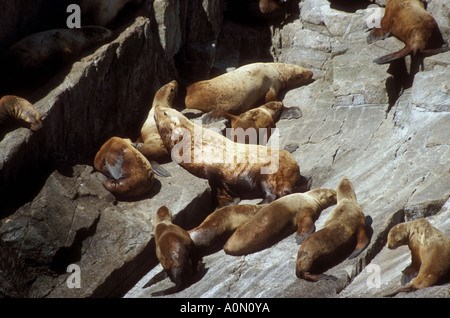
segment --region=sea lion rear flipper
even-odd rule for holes
[[[446,52],[450,50],[450,46],[446,45],[439,48],[433,49],[429,49],[421,50],[420,52],[423,57],[427,57],[432,55]]]
[[[171,174],[156,162],[154,161],[150,161],[150,163],[155,174],[162,177],[171,177]]]
[[[281,113],[280,119],[293,119],[291,118],[297,119],[302,117],[302,112],[300,108],[300,107],[295,106],[293,107],[284,107],[283,110],[282,115]]]
[[[389,63],[397,59],[404,57],[410,53],[411,53],[411,49],[407,44],[403,49],[397,52],[390,54],[382,56],[372,61],[378,64],[384,64]]]

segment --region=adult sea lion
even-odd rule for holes
[[[337,205],[325,223],[322,229],[312,234],[302,242],[297,255],[296,268],[296,277],[312,281],[334,278],[321,273],[333,266],[339,261],[348,256],[349,259],[354,258],[366,248],[369,243],[369,238],[367,234],[366,219],[360,207],[357,202],[354,187],[348,178],[344,177],[340,182],[337,189]]]
[[[292,107],[288,108],[284,107],[282,102],[278,101],[274,101],[265,104],[257,108],[251,109],[237,116],[226,112],[216,110],[209,113],[202,118],[203,124],[208,124],[219,119],[226,118],[229,122],[232,129],[229,138],[236,142],[249,143],[265,145],[271,136],[271,130],[276,127],[275,122],[280,118],[301,118],[301,110],[297,107]]]
[[[171,152],[172,159],[195,176],[209,180],[211,187],[217,191],[216,195],[219,202],[219,207],[238,202],[238,199],[264,197],[263,203],[267,203],[285,195],[298,191],[302,185],[302,180],[298,164],[289,152],[285,150],[257,145],[251,145],[236,143],[217,133],[193,123],[179,112],[168,107],[157,106],[155,110],[155,120],[162,140],[167,150]]]
[[[151,165],[145,157],[137,150],[133,146],[131,140],[117,137],[112,137],[103,145],[96,155],[94,161],[94,165],[96,169],[110,178],[103,181],[104,187],[119,198],[128,199],[135,198],[145,194],[152,188],[154,181],[154,173]]]
[[[198,249],[207,250],[219,243],[224,239],[226,239],[238,228],[247,222],[259,211],[267,205],[244,204],[240,205],[232,205],[221,208],[212,213],[198,226],[188,232],[193,241]]]
[[[49,30],[33,34],[23,39],[12,46],[6,51],[0,59],[0,64],[2,71],[2,90],[13,90],[31,85],[39,84],[46,79],[61,67],[80,55],[83,50],[95,44],[98,44],[112,36],[112,32],[105,28],[98,26],[85,26],[81,28]]]
[[[244,255],[264,249],[278,241],[282,238],[297,231],[297,235],[303,239],[305,238],[315,230],[314,222],[318,219],[322,211],[332,205],[336,204],[336,191],[332,189],[319,188],[303,193],[297,193],[288,195],[278,199],[267,205],[260,210],[247,222],[236,230],[228,240],[224,247],[225,253],[232,255]]]
[[[417,275],[409,286],[398,290],[394,293],[387,296],[393,296],[400,292],[409,292],[439,284],[450,282],[450,239],[444,234],[436,228],[431,225],[426,219],[421,218],[413,221],[398,224],[392,228],[389,232],[387,240],[387,247],[390,249],[395,249],[400,246],[407,244],[411,252],[411,263],[403,272],[405,277]]]
[[[157,160],[162,158],[169,157],[169,153],[165,147],[162,141],[157,128],[154,117],[155,108],[157,105],[169,107],[172,107],[173,100],[177,92],[178,86],[177,81],[173,80],[160,88],[156,93],[153,100],[152,106],[148,114],[148,116],[141,129],[141,133],[140,137],[137,141],[137,149],[149,159]]]
[[[374,60],[375,63],[380,64],[388,63],[412,53],[414,57],[417,53],[426,56],[444,52],[450,49],[448,46],[442,46],[445,44],[435,19],[424,9],[424,3],[420,0],[388,0],[386,4],[385,13],[381,21],[381,28],[373,28],[367,39],[368,44],[387,37],[393,35],[405,43],[405,47],[397,52],[380,57]]]
[[[201,110],[207,112],[214,110],[218,110],[234,114],[239,114],[248,110],[258,105],[272,101],[276,101],[279,91],[283,89],[307,83],[313,76],[312,72],[297,65],[281,63],[254,63],[242,66],[231,72],[223,74],[212,79],[194,83],[187,87],[187,92],[185,100],[186,108],[192,108]]]
[[[144,287],[147,287],[156,283],[169,276],[170,280],[175,283],[175,286],[166,290],[151,294],[154,296],[161,296],[180,291],[184,288],[191,282],[195,274],[202,268],[201,259],[198,258],[195,246],[188,233],[182,228],[172,223],[172,214],[167,206],[162,206],[157,211],[154,218],[154,235],[156,247],[156,255],[164,270],[151,279]]]
[[[36,131],[42,128],[42,123],[39,112],[36,109],[30,102],[20,97],[11,95],[5,95],[0,100],[0,124],[7,122],[9,118],[21,120],[28,124],[29,124],[31,130]]]

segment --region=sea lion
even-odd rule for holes
[[[400,246],[407,244],[411,252],[411,263],[403,272],[404,276],[409,277],[413,276],[418,273],[417,275],[409,286],[398,290],[394,293],[387,296],[393,296],[400,292],[409,292],[439,284],[450,282],[450,239],[444,234],[436,228],[431,225],[426,219],[421,218],[416,220],[395,225],[389,232],[387,240],[387,247],[390,249],[395,249]]]
[[[236,256],[249,254],[266,248],[283,238],[297,231],[297,235],[303,239],[312,233],[315,229],[314,223],[318,218],[323,210],[336,203],[336,191],[332,189],[321,188],[309,191],[305,193],[297,193],[288,195],[278,199],[267,205],[263,208],[253,217],[247,222],[236,230],[228,240],[224,247],[225,253]]]
[[[138,197],[145,194],[152,188],[154,181],[154,173],[151,165],[143,155],[133,147],[131,140],[117,137],[112,137],[103,145],[96,155],[94,161],[94,167],[109,178],[102,183],[106,189],[121,199],[129,199]]]
[[[288,0],[259,0],[259,8],[260,14],[262,17],[269,18],[274,18],[282,15],[287,6],[288,2]]]
[[[418,53],[424,56],[445,52],[450,49],[448,46],[442,46],[445,44],[435,19],[424,9],[424,3],[420,0],[388,0],[386,4],[385,13],[381,21],[381,28],[374,28],[366,39],[369,44],[387,37],[393,35],[405,43],[405,47],[397,52],[380,57],[374,60],[375,63],[380,64],[388,63],[412,53],[413,57]]]
[[[30,130],[36,131],[42,128],[42,123],[39,112],[37,110],[30,102],[20,97],[9,95],[5,95],[0,100],[0,124],[5,123],[8,118],[12,118],[21,120],[30,125]]]
[[[285,195],[295,192],[299,192],[303,182],[298,164],[288,151],[280,149],[257,145],[251,145],[236,143],[215,132],[193,123],[179,112],[168,107],[156,106],[155,111],[155,119],[159,133],[167,150],[171,152],[172,160],[197,177],[207,179],[215,191],[220,207],[233,203],[237,203],[239,199],[264,197],[262,203],[267,203]]]
[[[149,112],[148,116],[141,129],[141,133],[140,137],[137,141],[137,149],[149,159],[158,160],[169,156],[169,153],[166,149],[162,141],[157,128],[154,117],[155,107],[159,105],[168,107],[172,107],[173,100],[177,92],[178,86],[177,81],[173,80],[160,88],[156,93],[153,100],[152,107]]]
[[[232,129],[228,137],[233,141],[238,142],[265,145],[271,136],[271,129],[276,128],[275,123],[279,118],[283,119],[288,118],[301,118],[301,110],[297,107],[292,107],[288,108],[284,107],[282,102],[278,101],[274,101],[265,104],[257,108],[249,110],[237,116],[231,114],[226,112],[216,110],[208,113],[202,119],[203,124],[208,124],[214,121],[224,118],[228,120]]]
[[[137,5],[141,4],[142,0],[81,0],[80,5],[83,21],[87,21],[92,24],[105,27],[109,25],[117,16],[127,3],[132,3]]]
[[[365,249],[369,243],[369,238],[367,234],[366,219],[357,201],[354,187],[348,178],[344,177],[340,182],[337,189],[337,205],[325,223],[322,229],[312,234],[304,240],[300,247],[297,255],[296,268],[296,276],[307,280],[314,281],[321,279],[334,279],[334,277],[328,276],[321,273],[343,260],[346,256],[350,259],[355,257]]]
[[[49,30],[33,34],[23,39],[12,46],[6,51],[0,59],[0,64],[2,71],[2,90],[13,90],[27,86],[41,84],[43,80],[54,74],[59,68],[68,63],[77,57],[87,48],[95,44],[98,44],[112,36],[112,32],[105,28],[97,26],[86,26],[81,28],[67,29],[59,29]]]
[[[244,112],[258,105],[272,101],[276,101],[279,91],[283,89],[307,83],[312,77],[313,73],[297,65],[281,63],[254,63],[242,66],[231,72],[223,74],[212,79],[194,83],[188,86],[185,101],[186,108],[192,108],[201,110],[205,112],[216,110],[227,112],[236,115]]]
[[[193,279],[195,274],[202,269],[202,265],[201,260],[197,256],[196,248],[188,233],[182,228],[172,223],[172,214],[167,206],[162,206],[157,211],[154,218],[154,234],[156,249],[156,255],[164,270],[154,277],[143,287],[147,287],[156,283],[169,276],[170,280],[175,283],[175,286],[163,291],[153,293],[152,296],[161,296],[180,291],[188,285]]]
[[[188,232],[190,236],[197,248],[205,251],[218,244],[224,239],[226,239],[238,228],[247,222],[259,211],[267,205],[243,204],[241,205],[233,205],[224,207],[217,210],[212,213],[198,226]]]

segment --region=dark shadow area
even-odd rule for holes
[[[363,9],[367,9],[369,5],[374,4],[374,2],[369,0],[329,0],[330,4],[330,8],[337,10],[342,11],[349,13],[354,13],[358,10]]]

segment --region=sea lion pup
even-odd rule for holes
[[[243,204],[241,205],[233,205],[224,207],[213,212],[198,226],[188,232],[190,236],[197,248],[203,251],[207,251],[227,238],[238,228],[247,222],[259,211],[267,205]]]
[[[281,63],[254,63],[242,66],[231,72],[223,74],[215,78],[194,83],[187,87],[187,91],[185,99],[186,108],[192,108],[201,110],[207,112],[214,110],[218,110],[230,113],[236,115],[244,112],[258,105],[272,101],[276,101],[279,91],[283,89],[307,83],[313,76],[312,72],[296,65]]]
[[[355,257],[364,250],[369,243],[369,238],[367,234],[366,219],[360,207],[357,202],[354,187],[348,178],[344,177],[340,182],[337,189],[337,205],[325,223],[322,229],[312,234],[304,240],[300,247],[297,255],[296,268],[296,276],[307,280],[314,281],[321,279],[336,279],[333,277],[322,274],[325,271],[344,259],[347,255],[349,260]]]
[[[272,245],[281,239],[297,231],[297,235],[303,239],[312,233],[315,229],[314,223],[318,218],[323,210],[336,203],[336,190],[322,188],[312,190],[305,193],[298,193],[287,195],[267,205],[246,223],[237,229],[228,240],[224,247],[225,253],[237,256],[256,252]]]
[[[32,104],[23,98],[11,95],[5,95],[0,100],[0,124],[4,123],[10,118],[19,119],[30,125],[30,130],[36,131],[42,128],[42,124],[39,112],[36,109]]]
[[[395,249],[400,246],[407,244],[411,252],[411,264],[403,271],[404,277],[410,277],[418,274],[409,286],[398,290],[394,293],[387,296],[393,296],[400,292],[409,292],[439,284],[450,282],[450,239],[440,231],[423,218],[421,218],[410,222],[397,224],[389,232],[387,240],[387,247],[390,249]]]
[[[97,26],[86,26],[81,28],[67,29],[57,29],[49,30],[30,35],[15,44],[8,49],[0,59],[0,64],[2,71],[3,89],[14,89],[28,85],[40,84],[44,78],[47,78],[61,67],[77,57],[87,48],[111,37],[113,32],[105,28]]]
[[[155,120],[162,140],[167,150],[171,152],[172,160],[197,177],[207,179],[215,191],[220,207],[237,202],[241,199],[263,197],[262,203],[268,203],[278,198],[291,193],[301,191],[302,181],[298,164],[288,151],[280,149],[257,145],[248,145],[234,142],[215,132],[193,123],[179,112],[168,107],[156,106],[155,111]]]
[[[88,20],[90,24],[98,25],[105,27],[111,23],[117,16],[127,3],[132,3],[137,5],[141,4],[142,0],[81,0],[80,5],[83,16],[83,20]]]
[[[130,199],[138,197],[145,194],[152,188],[154,181],[154,175],[152,167],[146,158],[138,151],[133,146],[131,140],[117,137],[112,137],[103,145],[96,155],[94,161],[94,167],[110,179],[102,181],[105,188],[119,198],[124,199]]]
[[[137,149],[150,160],[156,160],[169,157],[169,153],[165,147],[162,141],[157,128],[154,117],[155,108],[157,105],[169,107],[172,107],[173,100],[177,92],[178,86],[177,81],[173,80],[160,88],[156,93],[153,100],[152,107],[149,112],[148,116],[141,129],[141,133],[140,137],[137,141]]]
[[[374,28],[368,36],[367,41],[369,44],[387,37],[393,35],[405,43],[405,47],[397,52],[380,57],[373,61],[378,64],[384,64],[403,57],[411,53],[414,57],[417,53],[426,56],[444,52],[450,49],[448,46],[444,46],[445,42],[442,37],[435,19],[425,9],[422,0],[387,0],[385,13],[381,21],[381,28]]]
[[[202,269],[202,262],[197,256],[195,245],[186,231],[182,228],[172,223],[172,214],[167,206],[162,206],[157,211],[154,218],[154,235],[156,247],[156,255],[164,270],[153,277],[144,287],[148,287],[160,281],[168,276],[175,286],[163,291],[153,293],[152,296],[161,296],[177,292],[186,287],[193,279],[195,274]]]
[[[228,120],[232,129],[229,138],[236,142],[249,143],[265,145],[271,136],[271,130],[276,127],[275,122],[279,119],[301,118],[301,110],[297,107],[292,107],[288,108],[284,107],[283,103],[279,101],[274,101],[265,104],[257,108],[249,110],[237,116],[221,111],[216,110],[208,113],[202,119],[202,123],[207,124],[223,118]]]

